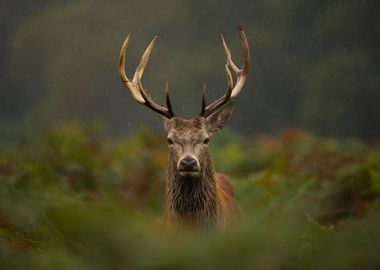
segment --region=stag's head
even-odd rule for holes
[[[176,171],[183,175],[196,175],[201,173],[208,158],[208,143],[212,135],[217,131],[223,128],[234,108],[234,99],[240,92],[246,80],[250,59],[247,39],[241,25],[238,25],[238,29],[244,57],[242,68],[238,68],[233,62],[230,51],[221,33],[221,38],[226,59],[225,70],[227,78],[227,89],[225,94],[215,101],[208,105],[206,102],[206,92],[204,86],[201,111],[198,116],[188,120],[176,115],[173,111],[170,100],[167,82],[165,89],[166,103],[166,107],[156,104],[148,95],[142,85],[141,79],[152,50],[156,42],[157,36],[153,39],[145,51],[131,81],[125,73],[125,58],[126,52],[131,36],[131,32],[126,38],[121,48],[119,62],[119,73],[122,80],[131,93],[133,97],[137,102],[146,106],[157,113],[161,115],[162,122],[167,133],[167,141],[170,154],[171,163],[174,164]],[[235,74],[237,78],[235,84],[231,73],[231,69]]]
[[[201,116],[190,119],[185,119],[181,117],[174,117],[170,119],[163,118],[164,127],[167,132],[167,140],[170,156],[170,160],[179,174],[184,175],[197,175],[201,174],[208,160],[208,143],[213,133],[223,127],[223,126],[234,107],[233,102],[229,102],[225,107],[206,118]]]

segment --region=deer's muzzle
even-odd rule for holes
[[[189,156],[186,156],[182,159],[180,161],[178,165],[178,167],[179,171],[188,172],[192,172],[199,171],[199,168],[197,160],[192,157],[188,155]]]

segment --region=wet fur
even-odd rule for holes
[[[233,198],[234,194],[232,186],[228,177],[222,174],[215,173],[210,155],[207,147],[200,152],[199,159],[201,170],[199,175],[182,175],[178,172],[177,167],[178,156],[176,151],[170,151],[169,158],[169,163],[167,173],[166,198],[166,216],[169,223],[182,227],[209,229],[218,228],[222,229],[235,222],[239,219],[240,214]],[[179,140],[184,140],[191,134],[191,139],[198,140],[197,136],[202,137],[202,132],[206,131],[206,119],[199,117],[188,120],[181,118],[174,119],[166,123],[167,130],[174,130]]]

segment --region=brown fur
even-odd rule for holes
[[[211,229],[216,228],[223,229],[234,223],[239,219],[240,215],[239,211],[234,200],[234,193],[233,188],[228,176],[221,174],[215,172],[213,166],[211,158],[208,151],[207,145],[202,143],[205,137],[210,135],[207,131],[207,119],[198,117],[188,120],[176,117],[164,122],[168,135],[173,141],[173,145],[169,145],[169,163],[167,173],[166,198],[166,216],[169,223],[182,227],[191,228]],[[182,174],[177,168],[178,161],[185,155],[191,155],[198,159],[200,170],[198,174]]]

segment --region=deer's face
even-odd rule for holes
[[[167,134],[167,140],[171,162],[173,164],[175,164],[175,168],[179,174],[191,176],[199,175],[205,167],[208,157],[208,144],[212,134],[223,127],[227,120],[233,109],[233,103],[229,103],[223,109],[219,110],[212,114],[207,118],[201,117],[197,117],[190,119],[186,119],[179,117],[175,117],[168,119],[162,118]]]
[[[205,118],[201,117],[197,117],[189,120],[179,117],[175,117],[166,121],[165,125],[167,132],[167,141],[171,160],[175,165],[177,171],[183,175],[196,175],[200,173],[207,157],[208,149],[208,144],[210,136],[207,130],[207,122]]]

